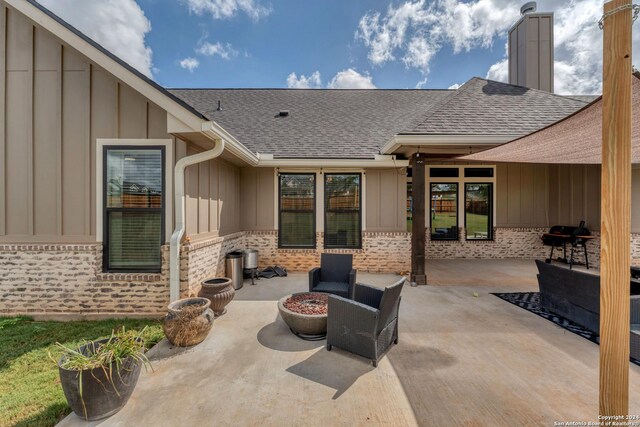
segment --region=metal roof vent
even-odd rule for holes
[[[520,11],[522,16],[528,13],[532,13],[536,12],[537,8],[537,4],[535,1],[531,1],[526,3],[522,6]]]
[[[290,113],[289,110],[280,110],[278,114],[279,117],[288,117]]]

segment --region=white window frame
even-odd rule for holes
[[[96,174],[95,178],[96,186],[96,242],[103,243],[103,227],[104,223],[103,212],[103,188],[104,178],[103,173],[104,147],[113,146],[130,146],[131,148],[155,146],[165,146],[165,152],[165,240],[164,244],[168,243],[173,231],[173,154],[173,139],[97,139],[96,152]]]
[[[493,185],[492,204],[492,231],[495,227],[496,221],[497,182],[496,177],[497,170],[495,165],[471,165],[444,164],[440,165],[427,165],[426,176],[426,193],[425,198],[431,207],[430,192],[432,183],[458,183],[458,205],[458,224],[465,224],[464,212],[465,200],[465,183],[490,183]],[[493,169],[493,177],[489,178],[473,177],[466,178],[464,175],[464,168],[488,168]],[[441,169],[443,168],[449,169],[454,168],[459,169],[458,177],[454,178],[443,178],[431,177],[430,169]],[[453,241],[478,242],[484,242],[496,239],[492,232],[492,239],[467,239],[466,236]],[[429,213],[426,216],[426,227],[430,230],[431,223]],[[429,233],[429,241],[432,237]]]

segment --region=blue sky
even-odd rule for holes
[[[320,1],[296,0],[277,0],[270,3],[273,12],[256,22],[243,13],[231,18],[214,20],[210,15],[196,15],[178,2],[167,0],[138,0],[153,28],[146,37],[153,54],[156,80],[167,87],[286,87],[287,76],[291,73],[310,75],[317,70],[326,79],[349,67],[361,73],[370,74],[376,86],[382,88],[413,88],[423,77],[420,71],[397,62],[380,65],[371,64],[367,57],[367,48],[354,38],[359,21],[367,12],[378,9],[385,10],[388,2],[377,0],[324,0]],[[462,82],[475,75],[485,76],[489,67],[503,56],[505,40],[498,40],[493,48],[474,50],[454,56],[450,49],[444,48],[432,63],[432,73],[426,87],[443,88]],[[195,50],[203,38],[213,42],[229,43],[238,54],[228,59],[197,55]],[[196,57],[201,65],[192,72],[179,66],[179,62],[186,57]]]
[[[476,76],[507,81],[507,63],[505,57],[506,33],[519,17],[519,9],[524,0],[262,0],[39,0],[53,11],[138,69],[166,87],[229,87],[432,88],[448,88]],[[538,0],[538,10],[555,12],[555,86],[558,93],[591,94],[601,91],[602,35],[596,24],[602,13],[603,0]],[[634,64],[640,64],[640,32],[636,23],[634,37]]]

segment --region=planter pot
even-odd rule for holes
[[[207,336],[213,324],[214,314],[210,307],[211,301],[205,298],[198,298],[188,298],[175,301],[168,305],[168,312],[163,321],[163,329],[166,337],[172,345],[184,347],[196,345],[203,341]]]
[[[235,297],[235,291],[230,278],[213,278],[203,281],[199,296],[211,300],[211,307],[216,317],[226,313],[225,307]]]
[[[140,373],[142,362],[131,358],[126,358],[118,370],[114,363],[111,368],[111,374],[108,369],[96,368],[79,371],[65,369],[60,366],[62,358],[58,363],[61,384],[68,403],[75,414],[88,421],[103,419],[116,413],[126,405],[137,383]],[[84,355],[89,354],[92,350],[108,340],[103,339],[78,348]]]

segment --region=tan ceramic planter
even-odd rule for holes
[[[168,312],[163,321],[163,329],[166,337],[172,345],[184,347],[196,345],[203,341],[207,336],[212,326],[214,318],[214,313],[209,307],[211,303],[208,299],[202,298],[187,298],[172,302],[168,307]],[[192,317],[186,319],[182,310],[189,306],[196,306],[201,309],[200,313],[192,313]]]
[[[211,308],[215,314],[215,316],[219,316],[227,312],[225,308],[235,296],[235,289],[233,288],[231,279],[227,278],[213,278],[203,281],[201,284],[202,286],[198,296],[211,300]]]

